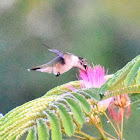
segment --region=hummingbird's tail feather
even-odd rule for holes
[[[29,71],[40,71],[40,69],[48,68],[49,67],[48,64],[44,64],[42,65],[36,66],[30,69],[27,70]]]
[[[53,72],[53,68],[51,67],[47,67],[45,68],[46,67],[35,70],[37,71],[43,72],[52,73]]]
[[[42,68],[38,67],[35,67],[35,68],[28,69],[28,71],[35,71]]]

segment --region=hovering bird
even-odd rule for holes
[[[37,71],[49,73],[53,73],[54,75],[59,76],[59,75],[64,73],[71,69],[71,68],[76,67],[84,71],[86,71],[87,66],[87,62],[85,58],[79,57],[73,54],[66,52],[67,53],[63,53],[55,49],[47,49],[50,51],[58,55],[58,56],[49,62],[45,64],[31,68],[32,69],[27,69],[30,71]]]

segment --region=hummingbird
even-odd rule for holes
[[[50,51],[58,55],[58,56],[49,62],[45,64],[31,68],[32,69],[27,69],[30,71],[37,71],[49,73],[53,73],[54,75],[58,77],[59,75],[64,73],[70,70],[71,68],[76,67],[84,71],[86,71],[87,66],[88,64],[86,59],[81,57],[79,57],[71,53],[66,52],[64,53],[63,53],[55,49],[47,49]]]

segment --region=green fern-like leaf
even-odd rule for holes
[[[37,140],[36,132],[35,127],[33,127],[29,130],[26,140]]]
[[[73,96],[77,99],[80,104],[80,105],[84,111],[85,113],[89,113],[91,111],[91,107],[87,100],[83,97],[85,96],[83,96],[78,93],[73,93]]]
[[[140,67],[140,59],[136,61],[136,62],[131,69],[127,75],[125,80],[124,81],[125,86],[130,86],[131,83],[133,79],[137,73]]]
[[[65,99],[68,104],[69,104],[71,109],[73,113],[73,115],[76,121],[77,122],[82,126],[85,121],[84,113],[82,111],[82,109],[81,109],[79,104],[74,100],[68,97],[63,98]]]
[[[106,93],[107,95],[104,97],[102,98],[104,99],[126,93],[130,94],[135,93],[140,93],[139,74],[140,76],[139,72],[140,74],[139,70],[140,66],[140,55],[138,56],[131,61],[123,68],[114,74],[114,76],[110,79],[101,87],[99,91],[100,91],[100,94]]]
[[[57,95],[62,95],[65,91],[70,92],[72,91],[66,87],[69,86],[75,87],[75,89],[81,89],[80,82],[81,81],[73,81],[66,84],[62,85],[61,84],[61,89],[60,86],[56,87],[53,89],[52,89],[45,94],[44,96]]]
[[[13,136],[13,137],[8,140],[15,140],[16,138],[16,136]]]
[[[140,55],[138,56],[131,61],[126,64],[126,66],[125,66],[120,70],[115,73],[113,77],[109,79],[106,83],[101,86],[100,91],[101,94],[105,93],[105,92],[111,88],[116,86],[120,84],[121,82],[125,80],[127,76],[131,69],[132,71],[131,72],[130,74],[134,74],[135,73],[134,70],[137,71],[137,68],[140,67],[139,65]],[[131,78],[133,79],[134,76],[129,75],[131,76],[129,77],[128,78],[132,77]],[[132,69],[132,68],[135,64],[135,66],[133,70]]]
[[[60,129],[54,127],[55,121],[52,120],[56,118],[59,119],[59,117],[54,114],[52,115],[50,110],[50,104],[52,104],[56,103],[56,100],[60,99],[64,99],[65,92],[70,92],[68,93],[74,97],[75,98],[68,99],[67,102],[71,109],[74,113],[73,115],[75,120],[71,119],[68,120],[72,120],[72,122],[71,126],[74,125],[75,125],[75,121],[78,123],[82,125],[84,122],[84,109],[87,113],[89,110],[89,105],[86,101],[86,99],[84,100],[85,97],[83,95],[81,99],[74,96],[72,94],[70,90],[66,88],[67,85],[72,86],[74,86],[78,93],[78,87],[81,88],[80,85],[80,83],[76,81],[75,83],[73,82],[67,83],[66,86],[64,85],[58,87],[49,91],[46,95],[42,97],[29,102],[22,105],[14,109],[8,113],[3,117],[0,120],[0,140],[6,140],[15,139],[20,139],[24,133],[28,132],[29,129],[34,126],[38,126],[37,120],[41,118],[44,119],[49,118],[50,124],[52,123],[51,128],[50,127],[52,134],[52,140],[58,139],[62,138],[60,123],[58,120],[59,128]],[[67,128],[67,130],[64,132],[69,136],[71,136],[74,132],[75,131],[71,129],[69,133]],[[82,100],[87,104],[87,107],[84,106],[80,104],[80,107],[78,103],[82,102]],[[57,110],[62,112],[62,106],[61,109]],[[47,113],[43,113],[47,110],[49,111]],[[60,137],[58,137],[54,136],[56,135]],[[66,113],[70,113],[72,112],[68,112]],[[77,110],[80,109],[80,111]],[[63,115],[65,115],[64,112]],[[37,131],[39,131],[38,128]]]
[[[117,72],[116,73],[113,77],[109,82],[108,85],[109,87],[114,85],[118,82],[124,80],[122,79],[126,77],[126,74],[127,76],[129,72],[132,68],[140,59],[140,55],[138,56],[131,61],[126,64],[126,66],[125,66],[120,70]]]
[[[125,94],[126,93],[131,94],[138,93],[136,94],[140,93],[140,85],[132,85],[134,86],[129,86],[121,88],[116,88],[118,89],[108,91],[108,93],[104,98],[103,96],[103,100],[108,98],[117,96],[118,95]]]
[[[88,88],[90,89],[85,89],[84,92],[86,92],[87,96],[88,95],[93,99],[98,100],[96,101],[100,100],[100,98],[99,89],[97,88]]]
[[[44,119],[38,119],[37,122],[37,128],[38,136],[38,140],[49,140],[49,135],[48,131],[47,126],[43,120]]]
[[[62,135],[61,131],[60,122],[58,118],[54,113],[50,111],[46,111],[47,114],[50,121],[51,133],[52,140],[62,140]]]
[[[140,94],[136,93],[134,94],[129,95],[129,96],[131,100],[132,105],[133,103],[140,102]]]
[[[58,109],[58,111],[60,115],[62,122],[65,132],[69,137],[73,135],[74,133],[74,126],[72,121],[72,117],[70,115],[68,110],[64,105],[60,103],[56,103],[56,105]]]
[[[140,84],[140,67],[137,75],[136,78],[136,84]]]

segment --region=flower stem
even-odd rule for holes
[[[112,122],[110,118],[109,118],[105,112],[102,113],[106,116],[106,117],[108,121],[109,121],[111,125],[114,129],[117,135],[119,136],[119,134]]]

